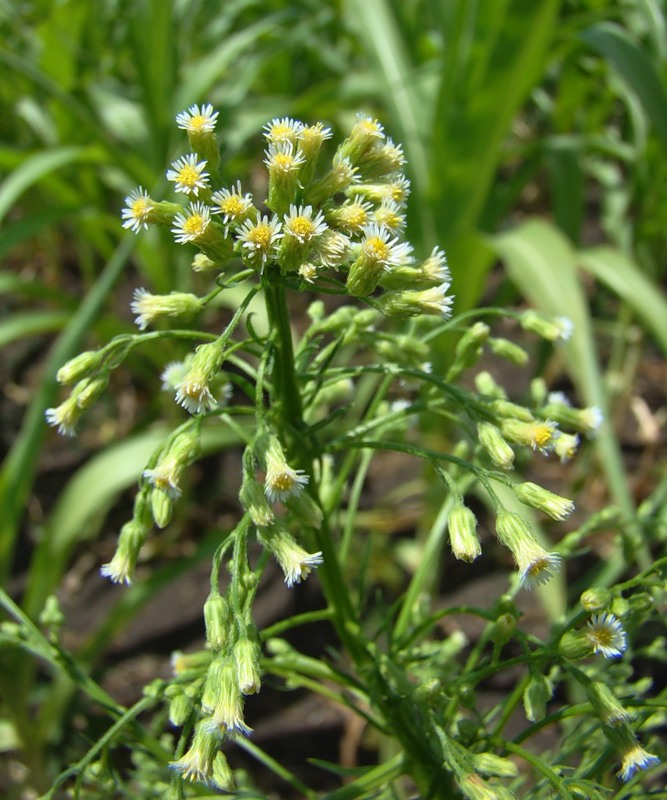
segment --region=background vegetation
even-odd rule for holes
[[[49,596],[58,591],[66,598],[83,574],[97,568],[85,556],[116,532],[118,513],[161,432],[152,424],[160,408],[144,389],[154,370],[137,359],[138,383],[113,386],[107,401],[76,443],[57,442],[44,424],[44,410],[56,402],[55,370],[68,358],[130,328],[128,302],[133,285],[191,290],[188,256],[175,257],[168,237],[156,230],[136,239],[119,226],[123,197],[138,184],[160,193],[153,179],[179,151],[174,115],[194,102],[210,102],[220,110],[223,154],[231,178],[259,172],[257,130],[272,116],[326,121],[340,131],[360,108],[378,117],[405,148],[413,188],[409,208],[409,236],[424,256],[438,242],[448,251],[459,313],[483,300],[494,305],[531,305],[573,318],[576,332],[557,360],[549,348],[537,354],[535,372],[557,388],[570,386],[581,405],[599,405],[609,423],[568,476],[570,493],[590,513],[612,505],[617,516],[594,544],[594,555],[542,598],[553,617],[571,605],[591,582],[605,586],[648,566],[667,540],[667,478],[664,460],[667,225],[667,25],[661,0],[440,0],[297,1],[115,0],[0,0],[0,172],[0,277],[3,465],[0,474],[0,566],[7,618],[39,620]],[[45,673],[31,654],[10,644],[0,652],[0,749],[12,756],[2,780],[11,798],[27,788],[45,792],[59,771],[88,747],[76,726],[90,699],[117,710],[119,704],[83,674],[104,680],[110,646],[161,588],[210,554],[215,530],[188,542],[168,538],[153,555],[162,567],[127,593],[118,592],[100,617],[72,642],[73,661],[58,662],[33,643],[37,656],[52,661]],[[643,671],[655,675],[665,652],[644,642]],[[420,562],[420,525],[403,569]],[[192,516],[180,521],[184,539],[197,527]],[[221,454],[230,442],[208,441],[208,453]],[[430,581],[437,588],[441,569],[434,565]],[[378,586],[396,580],[379,571]],[[452,341],[439,354],[444,364]]]

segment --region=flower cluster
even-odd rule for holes
[[[221,269],[235,257],[257,271],[274,267],[311,285],[330,268],[347,272],[346,285],[350,295],[368,297],[382,291],[372,300],[386,316],[403,317],[426,315],[448,317],[451,312],[450,278],[443,251],[436,249],[424,260],[416,261],[411,244],[401,239],[410,184],[401,171],[405,162],[401,147],[387,137],[378,121],[360,114],[347,139],[338,147],[328,165],[323,164],[322,148],[333,132],[320,123],[310,125],[288,118],[274,119],[263,128],[266,141],[265,164],[268,170],[267,215],[249,191],[245,193],[239,180],[230,186],[217,187],[211,156],[218,113],[209,106],[194,106],[178,115],[177,124],[187,132],[193,151],[175,160],[166,175],[176,191],[192,200],[187,206],[156,201],[141,187],[128,195],[122,214],[124,226],[137,233],[154,223],[170,227],[177,243],[193,245]],[[150,320],[138,313],[139,324],[147,325]]]

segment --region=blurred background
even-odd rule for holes
[[[3,583],[33,619],[59,585],[72,598],[68,644],[91,669],[125,666],[110,679],[120,702],[132,702],[144,681],[165,665],[163,654],[200,629],[201,601],[186,589],[169,629],[136,628],[137,615],[165,585],[194,564],[205,591],[207,563],[215,537],[189,535],[234,513],[235,479],[221,488],[198,481],[195,511],[157,545],[168,566],[142,588],[126,593],[104,587],[102,606],[87,606],[100,591],[97,568],[113,551],[113,540],[131,502],[127,493],[162,433],[152,425],[166,405],[150,391],[159,365],[149,353],[133,356],[134,377],[121,373],[76,440],[61,439],[44,425],[43,410],[60,402],[54,372],[68,358],[133,328],[128,303],[136,285],[158,292],[193,289],[190,252],[174,247],[168,232],[152,229],[137,238],[120,227],[123,198],[139,184],[159,198],[166,192],[165,169],[183,150],[174,115],[195,103],[211,102],[220,113],[219,130],[227,181],[250,175],[249,188],[263,187],[261,125],[276,116],[326,122],[339,136],[360,110],[380,119],[389,135],[404,146],[412,189],[408,209],[408,236],[423,257],[438,243],[447,250],[458,314],[481,304],[516,307],[527,304],[572,318],[576,332],[557,357],[547,346],[536,353],[536,372],[557,388],[567,388],[578,404],[601,407],[609,423],[567,479],[593,511],[609,503],[629,517],[639,510],[649,529],[664,537],[667,490],[665,463],[667,304],[664,293],[667,264],[667,25],[664,0],[294,0],[41,0],[0,0],[0,387],[0,567]],[[27,753],[0,777],[5,786],[43,788],[82,745],[76,734],[78,708],[65,684],[42,696],[37,669],[13,654],[3,656],[0,751],[11,752],[22,742]],[[603,550],[603,579],[615,579],[623,569],[622,555]],[[224,474],[225,441],[207,443],[216,475]]]

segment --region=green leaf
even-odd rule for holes
[[[77,146],[67,146],[36,153],[26,158],[23,163],[0,184],[0,222],[20,195],[29,187],[51,172],[78,161],[98,161],[100,157],[96,150],[92,148]]]
[[[667,93],[658,73],[643,49],[631,39],[625,31],[617,25],[609,22],[603,22],[589,28],[581,34],[581,38],[610,62],[614,68],[639,99],[647,115],[650,119],[664,148],[667,149]]]
[[[581,251],[577,259],[580,266],[613,291],[629,306],[633,309],[637,316],[651,333],[667,355],[667,301],[657,286],[643,275],[638,265],[622,252],[607,246]]]
[[[60,330],[66,325],[70,318],[70,313],[55,311],[35,311],[33,312],[18,312],[0,322],[0,347],[18,339],[28,336]]]

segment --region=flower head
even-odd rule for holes
[[[300,149],[295,149],[294,144],[289,140],[276,143],[270,143],[266,153],[265,163],[271,175],[289,175],[297,173],[301,165],[305,163],[305,157]]]
[[[587,637],[595,653],[600,654],[609,659],[620,657],[627,647],[626,634],[620,621],[614,614],[610,613],[594,614],[587,624]]]
[[[530,421],[511,418],[502,420],[501,425],[502,434],[508,441],[529,446],[544,453],[550,452],[554,447],[560,433],[555,422],[548,420],[534,420]]]
[[[297,206],[291,204],[289,210],[289,214],[285,215],[283,228],[285,237],[291,237],[296,240],[301,244],[307,243],[321,235],[328,229],[321,211],[318,211],[313,219],[313,209],[310,205],[304,206]]]
[[[262,216],[258,211],[255,221],[247,220],[236,232],[237,239],[241,244],[244,253],[252,260],[258,260],[263,266],[274,253],[276,243],[282,238],[281,224],[276,217]]]
[[[379,207],[373,212],[373,218],[376,223],[384,226],[394,233],[405,227],[406,223],[406,218],[400,205],[392,199],[384,198]]]
[[[198,157],[196,153],[191,153],[173,162],[166,175],[167,180],[175,182],[175,191],[197,196],[200,189],[206,189],[208,186],[209,173],[205,172],[206,161],[197,161]]]
[[[144,288],[139,288],[134,291],[134,298],[131,304],[131,309],[135,315],[135,322],[140,330],[144,330],[151,322],[164,316],[191,316],[197,313],[201,307],[201,300],[195,294],[176,292],[172,292],[167,295],[155,295],[150,293]]]
[[[450,284],[440,284],[442,285],[421,290],[411,290],[387,292],[378,299],[378,304],[383,313],[388,316],[401,318],[422,315],[432,315],[444,317],[450,316],[453,297],[447,293]]]
[[[115,583],[131,584],[133,580],[137,561],[141,549],[146,539],[147,529],[133,518],[123,526],[119,535],[116,551],[111,561],[103,565],[100,569],[100,574]]]
[[[73,394],[57,407],[46,409],[45,413],[45,417],[48,424],[57,428],[59,433],[62,435],[74,436],[76,432],[76,426],[81,416],[81,410],[78,404],[77,395]]]
[[[575,455],[579,445],[580,437],[576,434],[569,434],[561,432],[554,444],[553,450],[563,464],[568,461]]]
[[[211,202],[213,205],[212,214],[221,214],[225,225],[242,222],[247,216],[253,207],[253,198],[251,194],[242,192],[241,182],[237,181],[235,186],[230,189],[223,189],[214,193],[211,198]]]
[[[135,233],[138,233],[142,227],[147,230],[150,213],[154,208],[154,203],[146,191],[140,186],[131,192],[125,199],[125,208],[121,211],[121,216],[123,220],[123,227],[131,230]]]
[[[278,501],[283,502],[290,496],[300,494],[304,486],[308,484],[309,476],[302,470],[295,470],[286,461],[281,445],[275,437],[271,437],[265,452],[266,473],[265,478],[265,493],[268,499],[272,502]]]
[[[202,720],[197,725],[192,743],[189,749],[178,761],[170,762],[169,766],[181,774],[184,779],[194,782],[198,782],[208,785],[212,785],[212,773],[213,763],[220,746],[220,737],[218,733],[207,728]]]
[[[204,236],[210,224],[210,208],[205,204],[201,202],[196,202],[190,204],[187,214],[180,213],[176,215],[172,231],[175,235],[175,242],[182,244],[190,242],[195,242]]]
[[[499,539],[511,551],[519,571],[520,580],[524,587],[529,590],[548,581],[560,567],[561,559],[557,554],[548,552],[539,544],[525,519],[518,514],[502,510],[498,515],[496,523],[496,529]]]
[[[214,112],[213,106],[209,104],[202,105],[201,108],[195,104],[186,111],[180,112],[176,117],[177,126],[191,133],[195,133],[212,132],[215,128],[216,123],[219,115],[217,111]]]
[[[288,117],[282,118],[275,118],[263,126],[264,136],[270,144],[275,144],[288,143],[295,144],[305,126],[301,122]]]
[[[390,229],[372,222],[363,229],[364,237],[361,244],[362,252],[368,263],[379,266],[386,270],[403,265],[411,260],[410,254],[413,250],[408,242],[399,242],[398,237],[393,237]]]
[[[290,588],[304,580],[315,568],[323,563],[323,558],[321,552],[309,553],[305,550],[284,530],[276,530],[262,540],[276,558],[284,574],[286,584]]]
[[[623,754],[621,770],[618,773],[618,777],[625,782],[629,781],[638,770],[648,769],[660,763],[659,757],[644,750],[639,743],[636,743]]]

